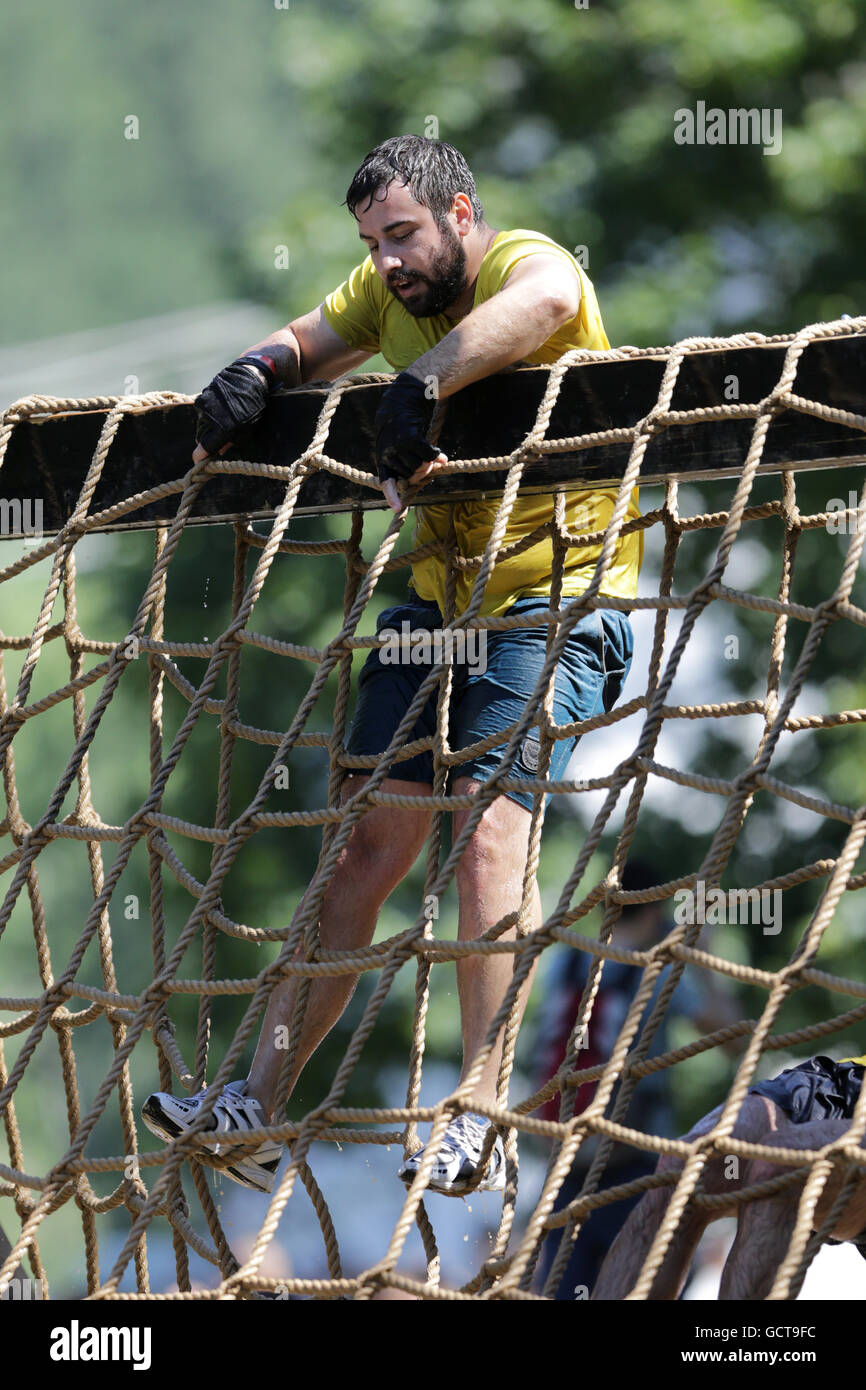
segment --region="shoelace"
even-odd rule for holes
[[[489,1129],[489,1122],[476,1120],[470,1114],[464,1114],[452,1123],[440,1144],[436,1162],[437,1166],[446,1163],[452,1158],[465,1156],[467,1147],[472,1157],[479,1158]],[[423,1149],[419,1149],[413,1157],[420,1164]],[[495,1163],[495,1143],[488,1162]]]
[[[482,1150],[490,1128],[489,1122],[481,1124],[470,1115],[461,1115],[453,1126],[453,1131],[476,1149],[479,1155]]]
[[[231,1091],[226,1099],[225,1094],[218,1100],[214,1108],[213,1116],[224,1117],[228,1120],[233,1118],[238,1127],[255,1128],[255,1119],[251,1118],[244,1105],[246,1097]]]

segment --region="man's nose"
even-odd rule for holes
[[[385,275],[389,274],[402,269],[402,261],[399,255],[392,253],[382,255],[381,261],[382,269]]]

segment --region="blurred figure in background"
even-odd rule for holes
[[[583,951],[570,949],[560,954],[549,981],[547,1006],[538,1043],[536,1084],[539,1089],[562,1066],[594,957]],[[608,960],[605,964],[579,1060],[580,1070],[608,1061],[641,981],[643,966]],[[554,1297],[563,1302],[590,1295],[605,1255],[638,1199],[640,1194],[595,1210],[585,1219]],[[649,1050],[649,1058],[671,1049],[670,1031],[673,1020],[685,1018],[702,1034],[730,1024],[739,1016],[731,997],[718,988],[710,975],[685,968]],[[645,1133],[673,1136],[677,1131],[672,1095],[670,1068],[640,1078],[622,1123]],[[656,902],[624,907],[613,932],[612,945],[629,950],[647,950],[663,938],[668,927],[664,903]],[[607,1162],[600,1190],[632,1181],[655,1171],[657,1154],[616,1143]],[[579,1195],[600,1140],[591,1138],[582,1145],[557,1197],[554,1210],[561,1210]],[[621,885],[628,892],[654,887],[659,876],[646,862],[636,859],[626,864]],[[561,1228],[550,1233],[542,1249],[536,1277],[536,1291],[543,1290],[563,1237]],[[641,1020],[641,1031],[649,1018],[672,967],[663,968]],[[582,1084],[575,1099],[574,1114],[580,1114],[592,1101],[595,1082]],[[538,1112],[543,1119],[559,1121],[561,1096],[558,1091]],[[620,1091],[616,1086],[606,1113],[611,1115]]]

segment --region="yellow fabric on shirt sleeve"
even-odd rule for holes
[[[381,297],[377,289],[381,284],[369,257],[356,267],[345,281],[324,300],[323,307],[324,318],[350,348],[371,353],[378,351],[380,346]]]
[[[581,290],[581,302],[576,316],[565,323],[534,353],[528,355],[526,361],[541,364],[554,361],[565,352],[576,346],[606,351],[610,346],[603,324],[592,282],[575,258],[562,246],[542,234],[522,229],[518,229],[499,235],[485,258],[480,272],[476,303],[490,298],[502,288],[518,264],[529,256],[540,254],[557,257],[577,275]]]

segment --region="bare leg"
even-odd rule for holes
[[[358,949],[371,943],[381,905],[413,865],[429,830],[430,812],[387,807],[372,807],[357,824],[336,866],[322,904],[319,926],[321,945],[328,950]],[[248,1081],[250,1093],[260,1101],[270,1122],[273,1118],[277,1086],[285,1052],[276,1046],[280,1030],[290,1024],[298,987],[298,977],[290,977],[272,991]],[[357,985],[357,975],[315,977],[310,987],[289,1095],[307,1061],[343,1013]],[[382,791],[408,795],[430,794],[430,786],[387,778],[382,785]],[[348,777],[343,792],[344,801],[359,790],[364,778]]]
[[[743,1205],[738,1214],[737,1234],[724,1268],[719,1295],[720,1300],[765,1300],[771,1290],[776,1274],[786,1255],[796,1224],[799,1200],[804,1182],[775,1196]],[[821,1120],[806,1124],[787,1125],[764,1142],[790,1148],[819,1149],[832,1142],[850,1127],[847,1120]],[[860,1180],[833,1231],[836,1239],[849,1239],[866,1228],[866,1180]],[[764,1160],[753,1160],[747,1166],[743,1185],[749,1185],[779,1176],[787,1168]],[[820,1228],[839,1190],[841,1178],[833,1173],[825,1186],[815,1213],[816,1226]]]
[[[457,880],[459,899],[459,940],[474,940],[507,914],[520,908],[531,816],[524,807],[505,797],[499,797],[487,808],[457,867]],[[460,1079],[464,1079],[484,1041],[513,977],[515,958],[509,954],[467,957],[456,963],[463,1043],[463,1068]],[[503,1033],[499,1034],[473,1094],[480,1103],[494,1103],[503,1043]],[[542,922],[539,890],[534,882],[527,928],[534,931]],[[455,784],[456,795],[477,790],[480,783],[461,777]],[[519,1013],[522,1018],[531,985],[532,971],[520,993]],[[461,811],[454,814],[454,836],[458,836],[470,812]],[[516,931],[510,928],[499,940],[513,940]]]
[[[602,1266],[591,1298],[600,1300],[623,1300],[635,1286],[647,1255],[667,1212],[673,1188],[658,1188],[647,1193],[629,1215]],[[710,1222],[732,1213],[733,1206],[710,1211],[689,1207],[685,1210],[652,1286],[651,1299],[672,1300],[677,1298],[685,1282],[694,1253],[706,1227]],[[734,1137],[763,1144],[785,1119],[782,1111],[766,1098],[747,1094],[734,1129]],[[702,1178],[703,1191],[714,1194],[733,1193],[745,1184],[746,1178],[726,1178],[724,1157],[716,1157],[705,1165]],[[707,1133],[717,1124],[723,1107],[719,1106],[702,1119],[685,1137],[687,1143]],[[681,1158],[663,1156],[657,1165],[656,1172],[680,1172],[685,1164]]]

